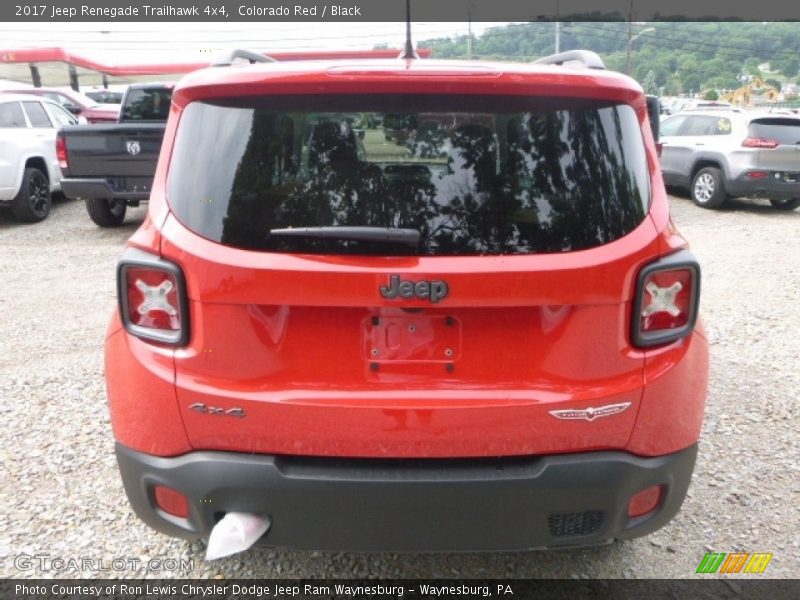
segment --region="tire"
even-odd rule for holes
[[[717,168],[713,167],[706,167],[699,170],[693,178],[690,193],[692,199],[695,204],[703,208],[712,209],[720,207],[727,200],[727,194],[725,190],[721,171]]]
[[[39,222],[48,217],[52,207],[52,199],[49,181],[46,175],[40,169],[30,167],[25,168],[19,192],[11,202],[11,209],[16,218],[25,222]]]
[[[87,211],[92,221],[99,226],[104,227],[118,227],[124,222],[127,206],[124,201],[113,201],[106,199],[86,199],[85,203]]]
[[[800,198],[794,198],[792,199],[779,200],[775,199],[770,199],[770,202],[773,207],[779,210],[788,211],[794,210],[800,207]]]

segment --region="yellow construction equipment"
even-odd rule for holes
[[[751,94],[754,93],[766,97],[767,101],[774,102],[778,100],[780,94],[779,90],[769,84],[759,77],[755,77],[751,82],[729,93],[721,95],[718,100],[728,102],[735,106],[737,105],[746,108],[751,106]]]

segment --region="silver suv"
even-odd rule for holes
[[[800,206],[800,118],[792,115],[735,109],[686,110],[669,117],[660,123],[662,148],[660,162],[665,185],[689,189],[693,201],[699,206],[706,208],[718,208],[730,197],[766,197],[776,209],[792,210]]]

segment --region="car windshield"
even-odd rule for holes
[[[77,105],[82,106],[88,108],[95,108],[99,106],[98,102],[90,98],[84,94],[69,90],[71,91],[63,91],[64,96]]]
[[[167,121],[172,94],[172,88],[156,87],[158,88],[146,88],[130,89],[122,107],[123,113],[122,117],[124,121],[135,121],[139,120],[150,121]]]
[[[633,109],[627,105],[600,105],[593,101],[549,98],[418,96],[303,96],[190,103],[182,115],[170,166],[168,197],[175,214],[190,229],[217,242],[254,250],[312,253],[455,255],[538,253],[577,250],[608,243],[629,233],[643,221],[649,199],[649,180],[640,125]],[[408,230],[395,238],[377,235],[376,228]],[[406,243],[412,231],[419,232],[417,247]],[[303,234],[286,234],[292,228],[308,228]]]
[[[751,122],[749,128],[749,137],[767,138],[776,140],[779,144],[788,145],[796,145],[800,144],[800,119],[786,118],[761,118]]]

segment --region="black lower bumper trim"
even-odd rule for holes
[[[141,201],[148,200],[150,195],[150,190],[119,190],[114,188],[109,181],[102,179],[82,179],[75,178],[71,179],[62,179],[61,184],[61,188],[62,192],[66,197],[74,199],[100,199],[134,201]]]
[[[735,180],[729,181],[725,184],[726,192],[732,197],[759,197],[780,200],[800,197],[800,183],[796,182],[786,182],[782,180],[775,180],[772,176],[761,179],[750,179],[742,177]]]
[[[532,457],[464,460],[434,459],[348,459],[291,457],[200,451],[169,458],[150,456],[117,444],[117,456],[126,492],[137,514],[152,527],[166,534],[189,539],[207,538],[212,527],[226,511],[241,511],[269,515],[273,524],[261,543],[270,546],[343,551],[496,551],[597,544],[644,535],[664,526],[678,511],[686,494],[696,456],[696,445],[671,455],[648,458],[612,451]],[[160,484],[176,489],[190,498],[190,516],[184,520],[165,513],[155,506],[153,486]],[[626,514],[631,496],[653,485],[663,485],[665,492],[656,511],[632,520]]]

